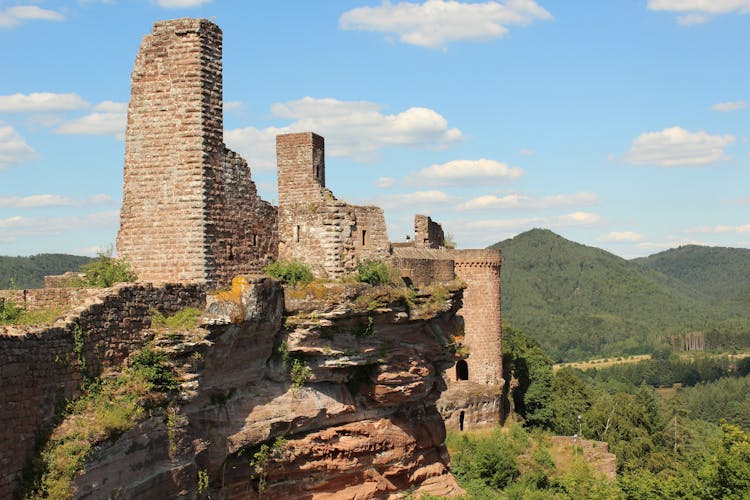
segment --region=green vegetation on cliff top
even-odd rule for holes
[[[708,349],[744,348],[750,346],[750,308],[746,307],[750,289],[750,250],[695,247],[683,247],[646,258],[629,261],[602,250],[569,241],[548,230],[535,229],[491,246],[502,250],[504,258],[502,271],[504,320],[534,337],[555,361],[570,361],[602,356],[609,357],[650,352],[669,343],[671,337],[694,331],[704,332]]]

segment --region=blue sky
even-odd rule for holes
[[[0,42],[3,46],[0,79],[0,255],[27,255],[45,252],[90,254],[115,243],[122,192],[123,140],[131,69],[142,36],[150,32],[154,21],[182,17],[206,17],[217,23],[224,32],[225,142],[248,160],[263,198],[276,202],[273,139],[276,133],[311,130],[326,136],[328,185],[340,199],[359,204],[376,204],[385,208],[390,240],[398,241],[411,232],[414,213],[424,213],[441,222],[461,248],[482,247],[535,227],[548,227],[562,236],[630,258],[689,243],[750,248],[750,69],[745,54],[750,44],[750,0],[521,0],[466,2],[438,0],[404,2],[350,1],[109,0],[0,1]]]

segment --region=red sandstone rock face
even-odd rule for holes
[[[171,498],[180,496],[210,498],[396,498],[406,490],[442,495],[463,494],[449,471],[449,458],[444,444],[445,426],[434,404],[445,386],[439,372],[452,364],[454,354],[444,348],[463,325],[455,316],[460,303],[460,289],[451,290],[445,304],[430,313],[418,304],[409,309],[398,293],[361,286],[330,285],[288,301],[285,317],[282,289],[270,279],[245,279],[224,302],[209,302],[209,311],[215,312],[200,340],[168,341],[185,367],[190,365],[195,350],[201,351],[201,361],[185,374],[180,400],[174,402],[170,420],[158,413],[112,442],[100,444],[86,465],[86,473],[76,479],[77,498],[104,498],[117,494],[123,497]],[[305,384],[297,388],[290,381],[290,365],[295,358],[308,368]],[[258,465],[260,450],[283,442]],[[198,494],[198,474],[209,479],[209,485]]]

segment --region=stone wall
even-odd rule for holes
[[[400,270],[403,277],[416,287],[426,286],[438,282],[445,282],[453,280],[455,276],[454,269],[454,261],[452,255],[444,251],[421,248],[412,248],[401,246],[394,246],[391,258],[392,264]]]
[[[97,294],[97,290],[77,288],[45,288],[43,289],[9,290],[0,290],[0,300],[11,300],[16,306],[29,311],[57,308],[65,310],[79,305]]]
[[[85,276],[85,273],[79,272],[67,272],[60,275],[52,275],[44,276],[44,288],[63,288],[75,286],[75,283]]]
[[[119,365],[133,349],[142,347],[149,338],[143,331],[150,327],[151,317],[149,311],[152,307],[168,314],[187,306],[198,306],[206,301],[204,291],[198,286],[168,285],[160,288],[138,285],[120,285],[110,289],[99,290],[90,297],[87,304],[77,308],[51,326],[41,327],[0,327],[0,438],[0,498],[11,498],[19,483],[22,468],[34,451],[35,441],[49,431],[55,416],[66,400],[77,395],[84,376],[97,376],[107,368]]]
[[[350,205],[336,199],[325,186],[324,138],[313,133],[307,132],[277,136],[278,187],[279,195],[278,238],[278,257],[285,260],[300,260],[309,264],[317,276],[338,277],[355,269],[357,259],[385,259],[389,254],[390,245],[388,241],[383,211],[378,207]]]
[[[414,224],[415,228],[414,245],[417,248],[427,248],[438,249],[445,247],[445,239],[443,230],[440,224],[433,221],[430,217],[422,215],[415,215],[415,220]]]
[[[133,70],[126,136],[123,203],[117,243],[118,255],[128,258],[141,282],[224,283],[235,274],[255,271],[266,261],[275,259],[275,212],[272,207],[258,198],[245,161],[225,147],[223,141],[222,32],[216,25],[205,19],[179,19],[155,23],[153,33],[144,37]]]
[[[457,250],[451,252],[455,260],[455,274],[466,283],[467,287],[464,293],[463,306],[459,313],[464,318],[465,332],[463,343],[468,348],[468,380],[476,383],[499,386],[503,385],[502,372],[502,334],[500,294],[501,290],[500,275],[502,256],[498,250],[482,249],[484,250]]]

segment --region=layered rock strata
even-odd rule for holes
[[[304,288],[283,290],[277,282],[266,278],[238,278],[232,290],[209,299],[208,314],[200,331],[155,334],[155,346],[168,351],[182,374],[180,394],[171,405],[111,442],[101,443],[75,482],[76,498],[103,498],[119,495],[124,498],[399,498],[407,490],[448,496],[462,493],[449,471],[449,458],[444,444],[445,426],[434,404],[445,386],[440,372],[453,364],[455,337],[461,334],[462,323],[455,313],[460,306],[461,286],[452,284],[441,296],[412,296],[403,288],[314,283]]]

